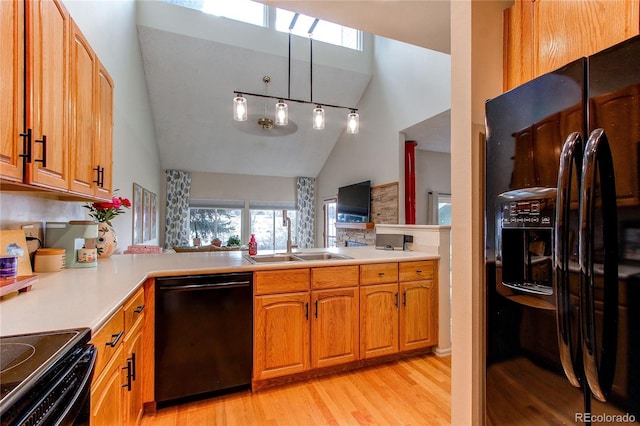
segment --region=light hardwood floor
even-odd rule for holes
[[[450,424],[450,383],[451,361],[450,357],[439,358],[434,355],[425,355],[344,373],[252,393],[248,391],[159,409],[154,415],[144,415],[141,426],[198,425],[362,425],[386,424],[401,425],[433,425]]]

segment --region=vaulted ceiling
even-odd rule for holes
[[[230,43],[175,30],[148,26],[139,20],[138,31],[162,167],[192,171],[277,176],[316,176],[345,129],[346,110],[326,108],[327,127],[321,131],[311,129],[311,105],[289,102],[290,123],[286,128],[262,129],[256,122],[265,112],[273,118],[273,101],[249,96],[249,118],[247,122],[232,121],[232,98],[235,90],[278,95],[286,94],[288,90],[286,41],[283,46],[284,54],[251,46],[243,47]],[[272,2],[263,2],[286,8],[367,31],[377,31],[381,35],[448,53],[449,37],[448,1],[298,1]],[[324,62],[313,65],[313,102],[356,107],[371,78],[368,73]],[[291,56],[291,98],[308,99],[310,91],[309,60]],[[266,90],[262,79],[262,75],[270,75],[271,82]]]

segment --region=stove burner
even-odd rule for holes
[[[8,371],[19,366],[31,358],[36,353],[36,349],[33,345],[24,343],[6,343],[2,345],[0,353],[0,374]]]

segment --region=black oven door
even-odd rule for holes
[[[89,424],[90,408],[90,388],[96,361],[97,351],[93,345],[89,345],[75,352],[46,375],[39,379],[27,393],[2,415],[1,426],[16,425],[60,425]]]

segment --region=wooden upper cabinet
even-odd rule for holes
[[[99,178],[100,182],[96,187],[96,197],[110,200],[113,191],[112,186],[113,152],[112,153],[113,141],[113,107],[114,85],[113,81],[103,64],[98,61],[97,101],[96,105],[97,107],[96,134],[95,138],[97,142],[95,164],[100,174]]]
[[[0,51],[0,111],[0,178],[19,182],[23,181],[23,161],[20,156],[23,152],[23,139],[19,136],[23,131],[24,97],[23,91],[24,83],[24,57],[22,53],[24,48],[24,1],[1,1],[0,6]]]
[[[27,71],[26,98],[29,102],[26,111],[27,128],[32,129],[32,162],[27,164],[28,173],[24,183],[55,189],[68,190],[68,81],[69,69],[68,58],[70,18],[68,13],[60,0],[35,0],[26,2],[27,25],[26,30],[28,43],[27,56]]]
[[[96,113],[96,90],[97,58],[88,42],[74,21],[72,19],[71,24],[70,71],[70,124],[69,128],[70,158],[70,177],[69,188],[70,192],[92,196],[95,192],[95,187],[99,180],[98,169],[94,166],[95,150],[95,136],[94,117]]]
[[[0,50],[0,182],[11,189],[17,187],[14,183],[25,184],[34,189],[53,190],[63,197],[110,200],[112,192],[113,81],[60,0],[0,1],[0,33],[2,42]]]
[[[622,0],[618,1],[600,0],[566,1],[548,0],[515,0],[514,6],[504,12],[504,89],[508,90],[584,56],[588,56],[640,33],[640,9],[638,0]]]

